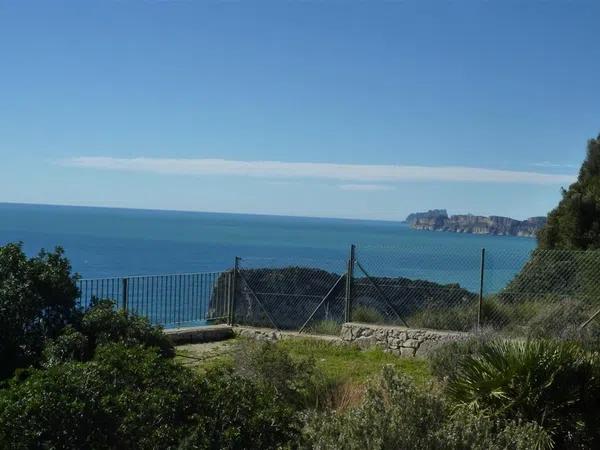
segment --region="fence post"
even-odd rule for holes
[[[122,308],[126,313],[128,309],[128,278],[123,278],[122,281]]]
[[[237,283],[237,279],[239,268],[239,264],[240,258],[236,256],[234,263],[234,267],[231,280],[230,279],[231,287],[229,297],[228,305],[229,313],[228,321],[230,326],[234,326],[235,317],[236,295]]]
[[[352,322],[352,297],[353,277],[353,273],[355,258],[355,246],[353,243],[350,248],[350,253],[347,265],[346,281],[345,292],[345,313],[344,318],[345,322]]]
[[[478,305],[477,322],[477,331],[480,332],[481,322],[481,317],[483,301],[484,282],[485,260],[485,248],[481,249],[480,273],[479,297]]]

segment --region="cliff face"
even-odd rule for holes
[[[448,215],[446,209],[436,209],[425,212],[413,213],[408,216],[405,221],[410,225],[413,226],[418,223],[423,225],[428,223],[432,225],[431,226],[443,224],[443,221],[448,219]]]
[[[446,231],[464,233],[504,235],[534,237],[539,229],[546,223],[546,217],[534,217],[521,221],[507,217],[497,216],[477,216],[469,214],[465,215],[453,215],[448,217],[446,210],[432,210],[425,213],[417,213],[409,215],[406,220],[412,228],[421,230],[440,231]]]

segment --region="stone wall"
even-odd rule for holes
[[[320,335],[315,335],[303,333],[299,333],[295,331],[278,331],[273,329],[242,326],[235,326],[233,329],[234,334],[241,337],[259,340],[277,341],[284,339],[308,339],[306,338],[324,340],[333,343],[343,344],[342,340],[338,336]]]
[[[232,327],[225,325],[213,325],[211,326],[203,326],[184,328],[168,329],[164,330],[165,334],[170,337],[171,341],[176,345],[195,343],[212,342],[224,340],[234,337]]]
[[[387,351],[404,356],[411,356],[424,355],[432,349],[446,342],[470,338],[471,334],[467,333],[410,328],[395,326],[387,326],[358,323],[345,323],[342,328],[341,337],[343,341],[357,345],[362,348],[367,348],[375,346],[382,348]]]

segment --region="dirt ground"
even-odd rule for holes
[[[176,347],[176,353],[180,362],[188,366],[195,366],[204,361],[211,360],[231,354],[233,352],[236,339],[230,339],[224,341],[201,343],[180,345]]]

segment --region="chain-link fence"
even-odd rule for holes
[[[239,266],[234,299],[234,321],[239,324],[335,335],[344,321],[373,323],[442,330],[471,332],[488,330],[511,335],[539,335],[565,337],[583,333],[600,335],[600,327],[594,317],[600,307],[600,252],[558,251],[534,251],[530,253],[504,250],[462,252],[458,254],[438,254],[434,248],[427,252],[413,248],[364,246],[349,251],[349,257],[333,261],[277,261],[242,259]]]
[[[346,263],[343,258],[321,261],[319,265],[312,260],[299,261],[290,260],[287,264],[280,259],[274,260],[250,258],[243,258],[238,262],[235,294],[234,319],[236,324],[327,334],[337,334],[344,320],[344,314],[346,287]]]

